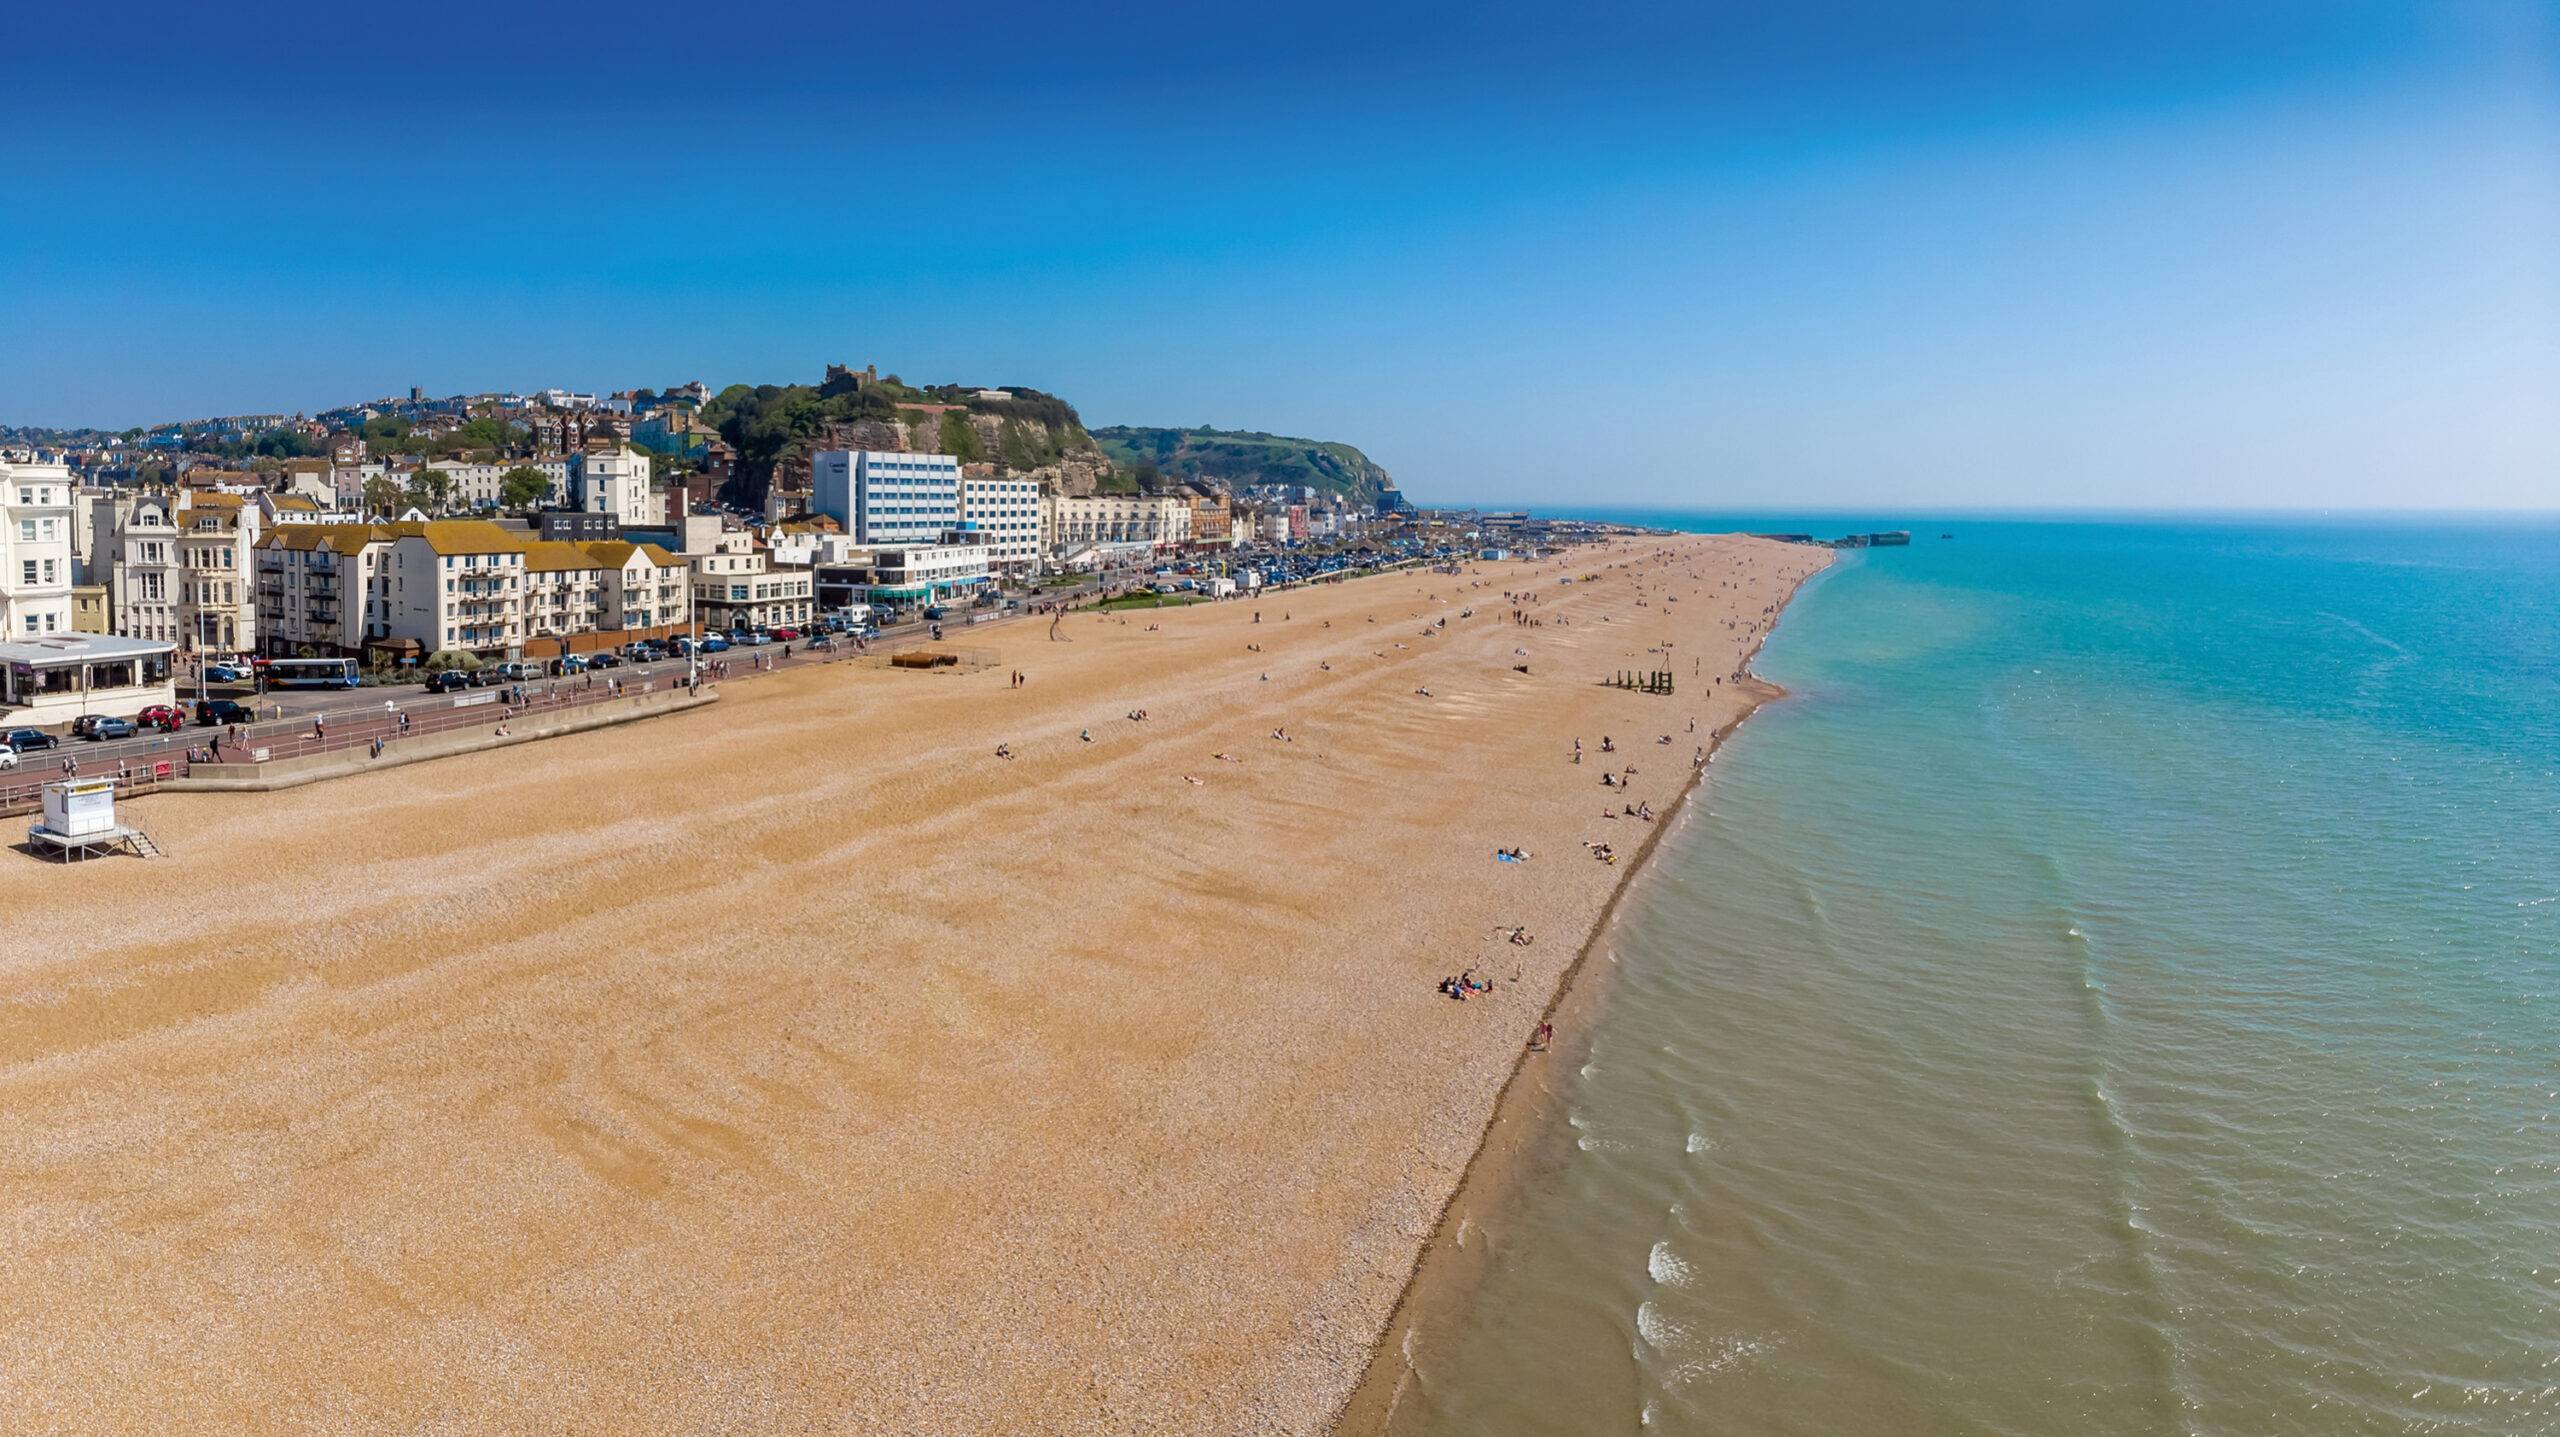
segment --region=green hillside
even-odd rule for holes
[[[1115,465],[1140,470],[1151,467],[1170,480],[1215,479],[1235,488],[1257,483],[1280,483],[1309,486],[1371,503],[1392,481],[1384,470],[1353,445],[1247,431],[1224,431],[1206,427],[1178,428],[1107,426],[1089,432]]]

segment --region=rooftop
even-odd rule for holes
[[[137,659],[173,653],[175,645],[170,641],[147,640],[108,635],[66,634],[31,640],[0,642],[0,663],[40,668],[80,663]]]

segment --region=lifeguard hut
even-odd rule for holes
[[[40,818],[28,831],[31,848],[41,852],[49,850],[66,862],[120,851],[144,858],[157,858],[160,851],[144,831],[119,823],[115,808],[117,780],[111,776],[57,780],[43,785]]]

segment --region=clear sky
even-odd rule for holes
[[[826,361],[873,362],[910,380],[1031,384],[1069,397],[1092,423],[1217,424],[1353,441],[1423,498],[1716,506],[2503,506],[2560,504],[2560,18],[2549,3],[1738,4],[972,5],[161,3],[15,6],[0,64],[0,422],[103,425],[327,405],[398,391],[813,381]]]

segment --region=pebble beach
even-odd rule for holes
[[[268,795],[164,794],[128,805],[169,857],[59,867],[13,853],[0,876],[0,1422],[6,1430],[1324,1432],[1343,1408],[1535,1030],[1654,828],[1695,776],[1697,754],[1772,691],[1738,674],[1825,550],[1733,536],[1640,536],[1533,562],[1474,563],[1208,604],[1017,622],[970,634],[973,664],[918,673],[847,663],[736,684],[704,710]],[[1437,985],[1469,970],[1491,988],[1457,1002]],[[1671,695],[1603,684],[1661,669]]]

